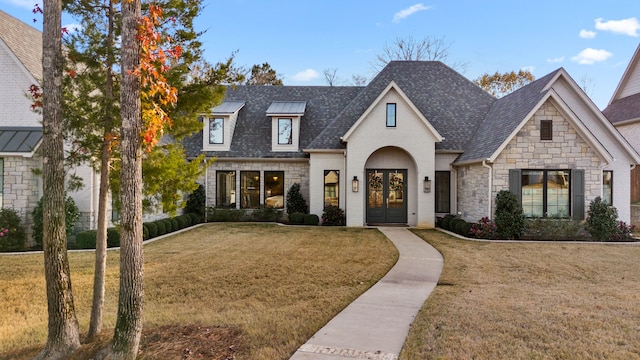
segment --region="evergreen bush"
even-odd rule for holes
[[[598,196],[592,201],[590,203],[586,221],[586,229],[593,238],[598,241],[609,241],[613,239],[618,231],[617,230],[618,223],[617,218],[618,216],[617,209],[604,201]]]
[[[496,196],[496,207],[494,220],[497,228],[496,233],[497,237],[503,239],[519,239],[522,235],[525,229],[525,219],[523,210],[515,194],[506,190],[501,190]]]
[[[148,230],[149,234],[149,240],[158,236],[158,228],[156,223],[154,222],[146,222],[148,223],[144,223]]]
[[[245,210],[231,209],[213,208],[209,208],[208,213],[208,217],[207,221],[212,222],[235,222],[242,221],[246,216]]]
[[[293,212],[295,213],[291,213],[288,215],[289,223],[293,225],[300,225],[304,224],[305,214],[298,212]]]
[[[198,188],[197,188],[188,196],[184,211],[187,213],[193,213],[199,215],[202,219],[205,215],[206,197],[205,188],[203,184],[199,184]]]
[[[287,194],[287,198],[286,202],[287,208],[287,213],[290,214],[295,212],[299,212],[304,214],[308,214],[308,207],[306,201],[300,192],[300,184],[294,183],[290,188]]]
[[[337,206],[329,205],[324,208],[322,218],[322,226],[346,226],[346,218],[343,210]]]
[[[32,212],[33,224],[32,228],[34,240],[38,249],[42,249],[43,241],[43,198],[41,198]],[[71,196],[65,196],[65,215],[66,233],[67,237],[71,235],[75,227],[75,225],[79,217],[79,210]]]
[[[165,225],[165,234],[171,233],[172,232],[176,230],[176,229],[173,228],[173,223],[171,220],[171,219],[170,219],[167,218],[159,220],[162,221]]]
[[[161,236],[167,233],[165,222],[161,220],[157,220],[152,223],[156,224],[157,230],[157,235],[160,236]]]

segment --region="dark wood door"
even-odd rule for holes
[[[399,223],[405,224],[407,220],[406,186],[407,174],[407,169],[385,169],[381,170],[375,169],[367,169],[367,175],[366,222],[370,224]]]

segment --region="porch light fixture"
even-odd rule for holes
[[[425,176],[423,184],[424,188],[424,192],[426,193],[430,193],[431,191],[431,181],[428,176]]]
[[[352,182],[352,191],[354,192],[358,192],[359,188],[359,181],[357,177],[358,176],[354,176]]]

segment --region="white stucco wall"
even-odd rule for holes
[[[434,202],[434,192],[426,193],[422,191],[422,180],[426,176],[434,179],[435,163],[435,143],[437,138],[413,110],[400,94],[392,88],[389,92],[383,96],[350,134],[347,145],[346,180],[351,181],[355,175],[360,179],[361,189],[358,193],[346,191],[347,221],[348,226],[365,226],[366,194],[366,166],[372,154],[380,149],[391,147],[387,154],[405,154],[398,163],[384,154],[376,160],[375,165],[383,165],[393,169],[407,167],[409,171],[406,190],[408,202],[408,224],[412,226],[433,227],[435,223]],[[397,122],[396,127],[390,128],[386,127],[386,103],[397,103]]]
[[[351,191],[351,180],[346,178],[344,169],[345,161],[345,157],[343,152],[336,153],[318,152],[310,152],[309,171],[309,199],[310,213],[315,214],[321,217],[323,213],[324,205],[324,170],[340,170],[339,187],[339,207],[344,210],[345,208],[345,191]]]

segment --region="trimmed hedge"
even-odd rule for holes
[[[316,226],[319,224],[320,220],[318,216],[319,215],[312,214],[308,214],[304,216],[304,224],[307,225],[312,225]]]
[[[97,234],[97,230],[86,230],[76,234],[75,248],[80,249],[96,249]],[[120,247],[120,234],[118,230],[112,227],[107,229],[107,247]]]
[[[305,214],[300,212],[292,212],[294,213],[290,213],[288,217],[289,219],[289,223],[293,225],[300,225],[304,224],[305,218]]]
[[[147,227],[149,234],[149,239],[154,238],[158,236],[158,227],[156,223],[154,222],[149,222],[142,224]]]
[[[153,222],[157,227],[157,236],[161,236],[166,234],[167,232],[165,222],[158,220]]]

